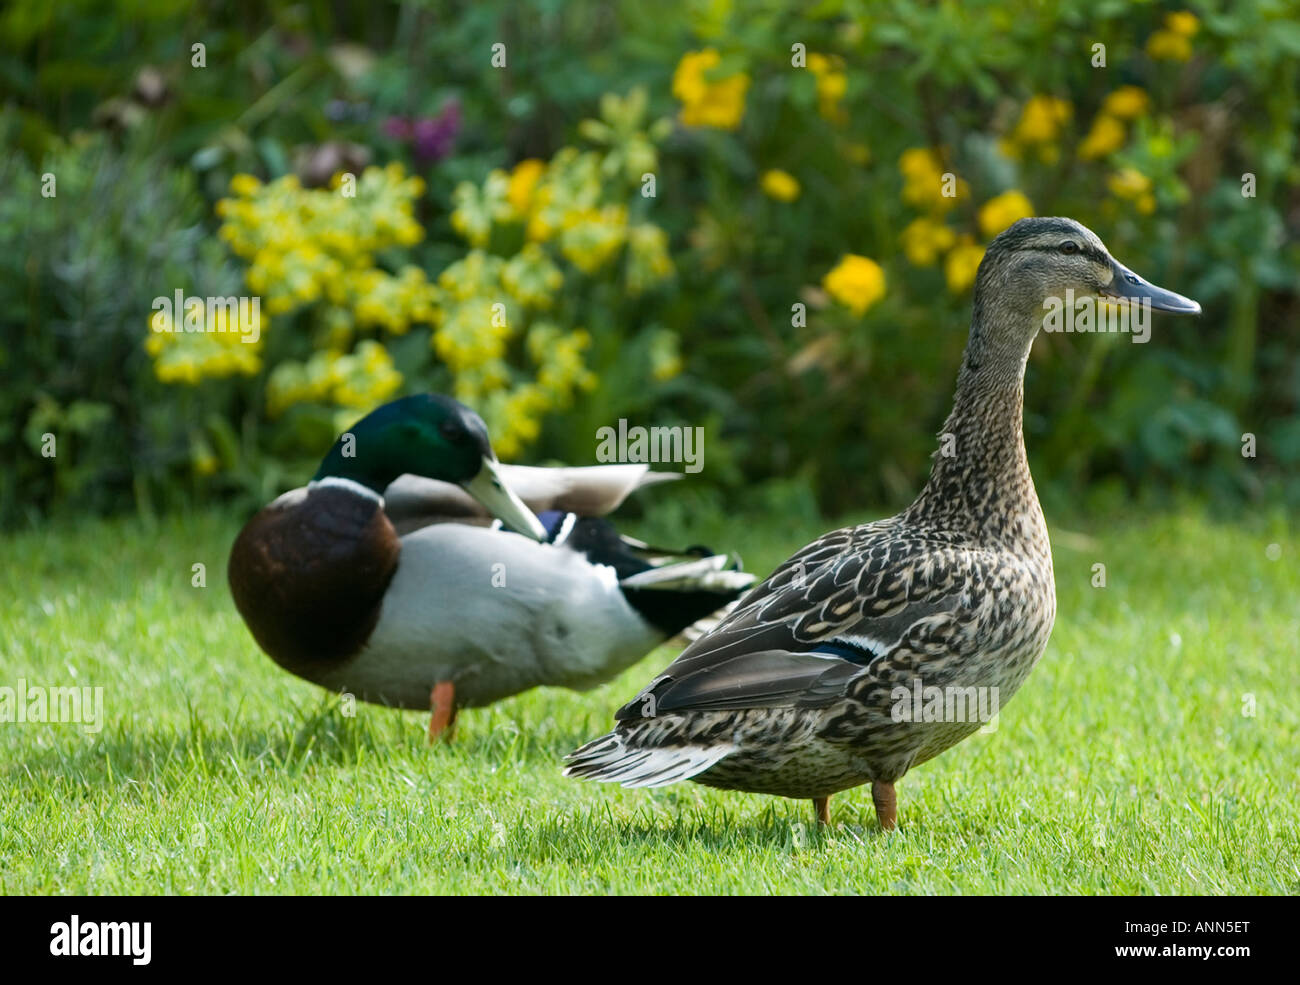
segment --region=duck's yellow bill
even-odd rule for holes
[[[547,540],[547,532],[536,516],[506,484],[494,460],[484,457],[482,467],[474,478],[462,484],[464,489],[496,517],[513,530],[540,542]]]

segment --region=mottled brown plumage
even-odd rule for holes
[[[1200,311],[1194,302],[1146,284],[1110,258],[1097,236],[1070,219],[1032,219],[1019,222],[991,243],[978,273],[971,330],[954,397],[928,482],[910,507],[895,517],[830,532],[792,557],[746,596],[726,620],[695,643],[619,712],[617,729],[570,754],[566,774],[634,786],[657,786],[685,779],[716,787],[813,799],[819,819],[827,820],[830,795],[870,781],[881,826],[896,824],[895,780],[974,732],[995,712],[1016,692],[1045,649],[1057,611],[1048,533],[1028,468],[1021,425],[1024,368],[1048,296],[1072,289],[1079,295],[1145,297],[1169,311]],[[927,690],[943,696],[936,715],[930,703],[904,699]]]

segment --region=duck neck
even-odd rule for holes
[[[1014,324],[986,325],[977,299],[972,329],[957,382],[952,409],[942,429],[929,480],[908,513],[984,539],[999,539],[1010,524],[1019,529],[1021,520],[1043,522],[1028,465],[1022,431],[1024,371],[1034,330]]]

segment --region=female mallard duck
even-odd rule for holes
[[[1199,314],[1197,303],[1143,281],[1111,257],[1097,236],[1070,218],[1034,218],[1018,221],[990,244],[977,273],[972,324],[955,396],[928,482],[912,506],[895,517],[829,533],[794,555],[616,714],[617,727],[571,754],[566,774],[634,786],[659,786],[690,778],[706,785],[813,800],[820,822],[828,822],[830,795],[870,781],[880,825],[896,826],[895,781],[981,727],[978,699],[991,694],[993,712],[1014,694],[1045,649],[1055,616],[1054,580],[1047,530],[1028,468],[1022,434],[1023,379],[1028,354],[1050,299],[1111,297],[1170,312]]]
[[[561,470],[499,465],[479,416],[449,398],[420,394],[376,409],[338,439],[308,486],[285,493],[254,516],[238,535],[229,562],[229,583],[237,607],[259,645],[283,668],[331,690],[350,692],[362,700],[405,708],[433,709],[430,736],[450,730],[457,708],[479,706],[544,683],[586,689],[620,672],[662,642],[734,601],[754,581],[727,558],[695,549],[689,561],[621,537],[600,515],[613,509],[636,487],[664,478],[632,464]]]

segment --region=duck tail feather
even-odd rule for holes
[[[644,588],[673,591],[695,590],[722,591],[741,591],[751,586],[757,580],[755,575],[737,569],[739,562],[727,554],[722,554],[658,566],[622,578],[619,583],[625,588]]]
[[[706,747],[690,745],[651,747],[638,746],[628,733],[615,731],[586,744],[566,757],[565,776],[604,782],[614,782],[626,787],[659,787],[689,779],[705,771],[737,748],[729,743]]]
[[[726,554],[701,557],[628,573],[619,580],[619,587],[625,599],[645,620],[669,638],[675,637],[685,629],[735,601],[755,583],[756,576],[738,569],[738,562]]]

